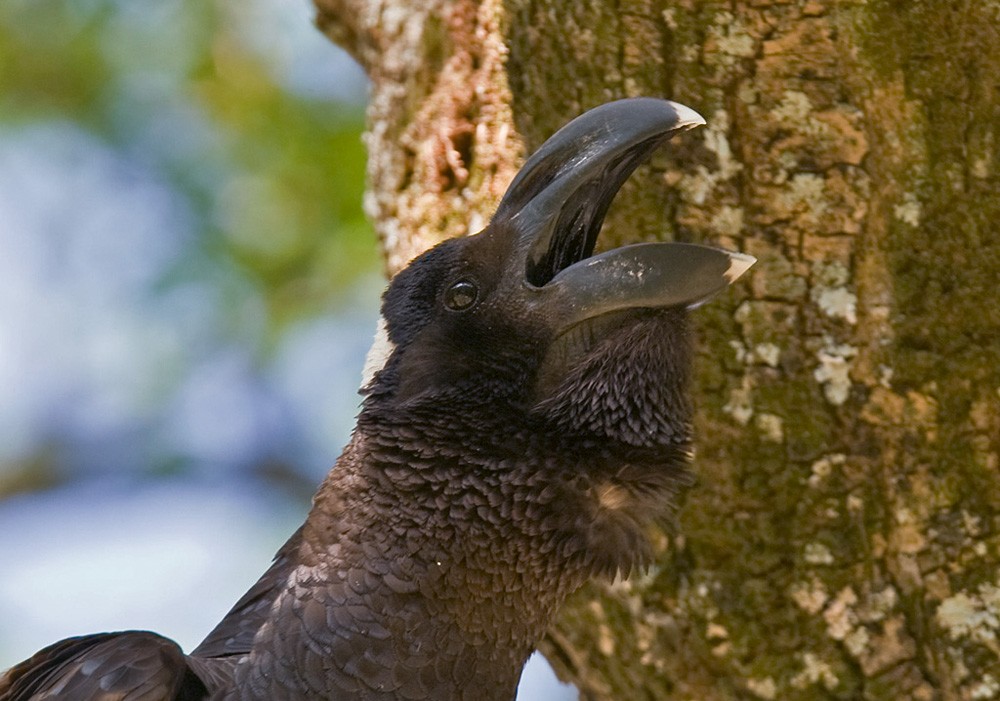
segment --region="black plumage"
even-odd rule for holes
[[[753,262],[746,256],[686,244],[641,244],[592,255],[610,199],[635,167],[669,136],[703,122],[693,111],[665,100],[632,99],[604,105],[571,122],[536,151],[515,179],[486,230],[476,236],[448,241],[419,257],[393,279],[383,298],[384,352],[362,390],[364,401],[352,439],[317,494],[306,522],[280,550],[271,568],[189,656],[161,635],[134,631],[71,638],[46,648],[0,677],[0,701],[47,699],[165,700],[170,699],[513,699],[521,668],[566,596],[590,577],[627,573],[649,561],[648,525],[668,508],[673,490],[683,478],[690,445],[688,310],[720,291]]]

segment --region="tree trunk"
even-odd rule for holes
[[[702,241],[748,252],[760,258],[747,283],[699,312],[697,475],[655,570],[631,581],[592,586],[574,598],[542,647],[548,659],[590,699],[1000,699],[1000,138],[1000,6],[996,2],[778,1],[677,2],[589,0],[317,0],[320,27],[359,58],[372,79],[368,210],[383,241],[390,273],[432,242],[481,229],[523,156],[566,121],[589,107],[627,95],[665,95],[705,114],[709,127],[682,136],[635,176],[613,206],[604,235],[609,245],[646,238]]]

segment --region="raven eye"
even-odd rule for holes
[[[463,311],[468,309],[473,306],[477,299],[478,295],[478,289],[476,285],[470,281],[466,280],[460,280],[449,287],[445,293],[444,298],[444,303],[450,310],[457,311]]]

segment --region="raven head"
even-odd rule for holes
[[[562,128],[535,152],[512,182],[489,225],[477,235],[445,241],[414,260],[392,280],[383,298],[382,351],[361,391],[366,395],[358,429],[389,468],[391,497],[403,509],[415,493],[449,513],[442,529],[460,523],[480,531],[491,518],[497,535],[480,547],[499,553],[498,542],[518,530],[536,532],[542,542],[511,544],[507,560],[555,548],[582,577],[627,572],[650,561],[652,554],[647,526],[668,512],[690,456],[691,414],[688,387],[690,355],[686,313],[726,288],[755,262],[751,256],[687,243],[637,243],[594,255],[596,241],[611,200],[634,169],[671,136],[705,123],[695,111],[667,100],[636,98],[609,103],[585,113]]]
[[[466,432],[477,427],[465,419],[480,413],[513,431],[527,421],[540,430],[639,447],[686,443],[689,417],[685,386],[689,366],[684,313],[723,290],[755,261],[750,256],[688,243],[639,243],[594,255],[596,241],[609,205],[624,181],[657,147],[675,134],[705,123],[697,113],[675,102],[639,97],[609,103],[585,113],[562,128],[535,152],[512,182],[487,228],[474,236],[449,240],[421,255],[393,279],[383,298],[381,354],[368,367],[366,410],[394,414],[439,412]]]

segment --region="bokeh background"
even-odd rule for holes
[[[0,671],[61,636],[138,627],[162,632],[191,649],[264,570],[275,550],[304,518],[312,492],[345,444],[357,409],[361,365],[375,326],[379,294],[384,285],[376,239],[361,210],[365,154],[361,142],[366,83],[359,67],[315,30],[308,0],[3,0],[0,4]],[[520,699],[575,699],[536,661],[526,672]]]

